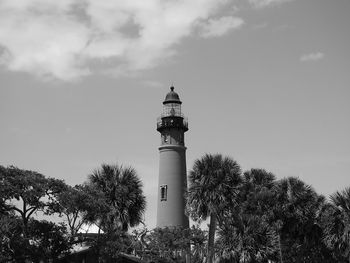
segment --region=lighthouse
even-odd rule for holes
[[[187,190],[186,159],[186,151],[184,134],[188,129],[188,122],[181,110],[181,102],[178,94],[174,91],[174,87],[171,87],[165,98],[163,105],[163,111],[161,115],[157,120],[157,130],[161,135],[161,141],[159,149],[159,153],[160,157],[159,162],[158,199],[157,208],[157,227],[189,227],[189,220],[185,213],[185,194]]]

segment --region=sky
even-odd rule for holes
[[[206,153],[220,153],[230,156],[240,164],[243,171],[253,168],[262,168],[275,174],[278,179],[294,175],[313,187],[317,192],[327,196],[350,185],[350,124],[349,120],[350,108],[350,0],[163,0],[123,1],[61,0],[0,0],[0,164],[38,171],[46,176],[62,179],[71,185],[84,183],[91,172],[103,163],[130,165],[135,167],[143,183],[147,200],[146,223],[149,227],[155,227],[160,136],[156,129],[156,120],[162,111],[162,103],[172,84],[180,96],[183,113],[189,118],[189,130],[184,138],[187,149],[187,170],[191,169],[194,161]]]

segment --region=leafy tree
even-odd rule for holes
[[[191,253],[191,262],[198,263],[202,263],[204,258],[206,258],[207,254],[206,248],[207,246],[207,231],[203,231],[198,225],[196,226],[192,226],[190,229],[190,233]]]
[[[96,198],[88,191],[86,186],[81,185],[77,185],[74,187],[68,186],[65,190],[58,195],[58,200],[59,210],[60,214],[64,216],[68,225],[70,236],[73,237],[76,235],[81,228],[83,224],[87,223],[88,221],[87,215],[88,211],[94,209],[93,204],[95,204]]]
[[[152,260],[170,262],[185,262],[185,253],[188,247],[189,243],[189,233],[188,229],[176,228],[156,228],[147,236],[149,249],[151,249],[153,257]]]
[[[39,262],[42,260],[48,261],[56,260],[62,253],[66,252],[70,249],[70,245],[67,234],[66,227],[63,225],[58,225],[54,223],[43,220],[40,221],[31,219],[29,224],[30,246],[30,252],[29,254],[34,262]]]
[[[0,255],[1,262],[23,262],[28,261],[37,262],[57,259],[61,254],[68,251],[70,247],[67,237],[65,226],[46,221],[44,220],[40,221],[30,218],[27,224],[27,232],[25,237],[23,234],[23,225],[19,216],[8,215],[1,218],[0,222],[1,236],[2,237],[1,244],[1,257]]]
[[[0,211],[3,213],[13,212],[18,213],[22,220],[23,228],[23,235],[27,235],[28,222],[32,215],[39,211],[46,213],[51,213],[57,211],[57,195],[63,191],[66,187],[66,184],[61,180],[51,178],[47,178],[41,174],[33,171],[23,170],[13,166],[6,168],[1,168],[0,173],[0,193],[1,207]]]
[[[18,224],[18,220],[16,220],[15,216],[11,214],[2,214],[0,218],[0,239],[1,237],[0,244],[0,262],[10,262],[10,261],[14,254],[14,250],[11,246],[11,241],[15,239],[21,233],[16,233],[16,228]]]
[[[132,236],[126,232],[119,229],[120,230],[116,229],[118,230],[107,232],[102,235],[98,235],[98,237],[91,242],[92,247],[96,252],[102,260],[102,262],[115,262],[119,257],[121,252],[128,253],[132,253]]]
[[[327,246],[332,250],[335,255],[343,257],[344,263],[346,258],[348,263],[350,260],[350,186],[342,191],[336,192],[330,196],[330,205],[328,206],[324,215],[327,214],[326,218],[327,220],[325,223],[325,235],[324,240]]]
[[[1,235],[1,248],[3,257],[7,258],[6,261],[24,262],[26,260],[38,261],[42,260],[55,259],[60,254],[69,248],[66,238],[65,227],[46,221],[39,221],[34,219],[34,215],[39,211],[45,214],[51,214],[58,211],[58,195],[68,187],[62,180],[47,178],[43,175],[37,172],[27,170],[23,170],[13,166],[7,168],[0,166],[0,191]]]
[[[174,227],[170,228],[157,228],[150,231],[140,231],[145,234],[141,235],[143,249],[136,250],[136,254],[144,260],[146,261],[159,262],[185,262],[189,244],[192,248],[191,256],[192,254],[191,262],[202,262],[205,255],[205,249],[207,237],[206,232],[197,227],[193,226],[189,228]],[[136,236],[140,236],[140,234],[134,232]]]
[[[220,154],[210,155],[212,154],[205,154],[202,158],[196,160],[192,169],[189,174],[189,180],[190,184],[188,194],[188,208],[190,216],[195,220],[205,220],[210,217],[208,245],[208,253],[207,262],[212,263],[214,255],[214,243],[217,220],[221,223],[223,219],[223,212],[225,208],[235,203],[235,199],[239,189],[237,187],[241,180],[241,171],[238,163],[229,157],[224,157]]]

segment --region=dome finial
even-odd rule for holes
[[[174,87],[175,86],[171,85],[170,90],[167,94],[164,102],[162,103],[165,104],[170,103],[174,103],[181,104],[181,102],[179,98],[179,95],[174,91]]]

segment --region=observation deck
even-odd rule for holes
[[[163,129],[170,128],[177,128],[185,130],[183,131],[188,131],[188,119],[182,113],[172,114],[164,114],[164,113],[159,117],[157,119],[157,130],[161,132]]]

